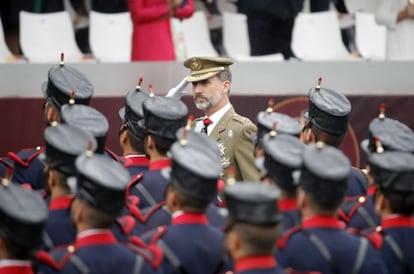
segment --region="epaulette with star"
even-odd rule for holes
[[[338,218],[346,223],[348,223],[357,211],[359,207],[363,206],[366,202],[367,200],[365,196],[360,196],[358,197],[350,197],[345,199],[338,211]]]

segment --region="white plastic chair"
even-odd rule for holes
[[[339,23],[336,12],[329,11],[327,12],[303,13],[299,13],[295,21],[292,36],[292,49],[297,57],[303,60],[316,61],[341,60],[350,60],[350,55],[342,42]]]
[[[80,62],[84,60],[83,56],[76,43],[72,23],[68,12],[65,11],[61,12],[38,14],[24,11],[20,11],[20,44],[25,57],[31,62],[58,62],[61,51],[65,53],[65,62]]]
[[[179,22],[180,26],[178,27],[181,29],[184,41],[186,54],[187,57],[196,56],[218,56],[218,54],[215,50],[211,42],[210,37],[206,16],[203,11],[194,12],[193,16],[187,19],[185,19]]]
[[[238,61],[280,61],[284,60],[282,54],[275,54],[259,56],[250,56],[250,48],[247,25],[247,18],[245,14],[227,12],[223,12],[223,42],[229,56],[234,59]]]
[[[358,50],[363,57],[368,59],[377,60],[385,60],[386,54],[386,27],[378,25],[375,20],[375,17],[373,13],[357,12],[355,16],[356,20],[355,31],[355,35],[356,43]]]
[[[89,41],[92,52],[95,57],[102,62],[128,62],[131,60],[132,34],[132,24],[129,12],[115,13],[114,14],[102,13],[91,11],[90,16]]]

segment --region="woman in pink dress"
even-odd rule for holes
[[[131,61],[169,61],[176,60],[170,22],[170,18],[174,17],[182,19],[191,17],[194,12],[194,7],[193,0],[128,0],[129,7],[133,24],[132,53]]]

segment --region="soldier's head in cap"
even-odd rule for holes
[[[71,126],[80,128],[90,133],[96,138],[97,144],[96,153],[103,154],[105,150],[105,145],[107,136],[109,129],[109,124],[107,119],[104,114],[94,108],[90,106],[74,104],[70,103],[62,106],[61,110],[62,122]]]
[[[78,233],[88,229],[107,229],[111,227],[125,204],[125,192],[130,179],[129,172],[119,163],[112,159],[100,154],[95,154],[89,150],[77,157],[75,164],[77,171],[77,183],[75,193],[75,198],[71,210],[71,216],[78,229]]]
[[[227,203],[228,213],[228,222],[225,231],[225,246],[237,266],[238,260],[245,257],[273,255],[275,250],[275,241],[279,231],[279,225],[281,218],[277,205],[277,202],[280,196],[280,192],[275,186],[262,184],[259,182],[242,182],[226,186],[224,190],[224,196]]]
[[[176,134],[177,130],[186,125],[188,113],[188,110],[185,104],[179,99],[171,97],[154,96],[150,90],[151,96],[144,101],[143,106],[144,119],[139,121],[140,126],[143,126],[145,130],[145,151],[152,161],[156,158],[165,157],[172,144],[176,141]]]
[[[119,131],[119,141],[124,155],[135,154],[144,154],[144,147],[145,129],[137,122],[144,118],[143,109],[143,102],[149,97],[148,93],[144,92],[141,87],[142,82],[142,78],[140,78],[136,87],[133,91],[128,92],[126,99],[126,105],[119,110],[119,115],[122,121],[121,127]]]
[[[263,172],[264,155],[263,144],[263,137],[268,133],[272,131],[277,132],[277,134],[285,134],[289,135],[294,136],[298,138],[302,130],[302,127],[299,121],[285,114],[279,113],[273,111],[274,105],[274,100],[269,98],[268,105],[265,111],[259,112],[257,116],[257,133],[253,135],[253,140],[255,144],[255,149],[254,153],[256,158],[255,160],[257,168]]]
[[[321,87],[321,78],[319,78],[317,86],[309,90],[308,99],[309,97],[309,107],[308,111],[304,113],[307,122],[304,127],[303,131],[304,131],[303,137],[305,143],[313,143],[321,140],[321,136],[325,135],[324,142],[329,145],[337,147],[341,144],[347,132],[348,126],[349,115],[351,111],[351,104],[347,97],[337,91]]]
[[[45,223],[47,218],[47,208],[43,199],[36,193],[23,188],[17,184],[11,183],[8,179],[4,178],[0,184],[0,215],[1,219],[0,226],[0,249],[1,259],[20,260],[28,260],[34,250],[41,242]]]
[[[264,175],[266,179],[275,184],[281,189],[282,198],[295,198],[296,196],[297,183],[294,179],[294,172],[302,167],[303,159],[303,154],[305,146],[297,137],[285,134],[281,134],[275,129],[263,136],[262,144],[264,151]]]
[[[368,130],[368,138],[361,142],[361,147],[367,154],[375,153],[377,149],[376,140],[381,140],[382,149],[386,151],[401,151],[405,152],[414,153],[414,134],[413,130],[403,123],[397,120],[387,117],[386,116],[385,104],[381,104],[378,117],[375,118],[370,122]]]
[[[370,167],[370,172],[373,178],[373,182],[377,187],[377,192],[375,198],[375,211],[383,218],[385,218],[392,214],[398,214],[407,216],[411,216],[414,212],[414,154],[408,152],[392,151],[386,151],[380,150],[371,154],[368,159]]]
[[[180,210],[195,213],[204,213],[209,204],[217,196],[217,182],[222,171],[220,159],[220,151],[216,142],[205,135],[182,127],[177,133],[178,140],[172,146],[169,153],[172,163],[170,169],[165,169],[161,172],[170,183],[167,189],[167,195],[166,197],[167,205],[172,212]]]
[[[44,154],[42,154],[43,159],[46,164],[45,173],[46,173],[48,190],[50,192],[52,200],[58,196],[67,195],[71,193],[71,191],[67,181],[69,177],[74,177],[76,174],[75,161],[78,156],[89,149],[95,151],[97,146],[95,138],[90,133],[79,128],[64,124],[61,124],[53,126],[47,127],[44,132],[45,149]]]
[[[229,95],[232,78],[230,67],[233,63],[231,59],[219,57],[193,57],[186,59],[183,65],[191,70],[190,74],[187,78],[187,81],[191,82],[193,86],[192,89],[193,100],[197,108],[202,111],[208,116],[209,116],[229,103]]]
[[[346,192],[347,186],[347,181],[351,170],[351,166],[347,157],[339,150],[331,146],[325,145],[321,140],[318,143],[309,145],[305,147],[303,155],[303,162],[300,173],[298,192],[298,205],[304,218],[314,215],[335,215],[338,208],[342,202]]]
[[[44,118],[46,123],[49,124],[51,119],[56,121],[60,121],[60,110],[62,106],[72,100],[77,104],[83,104],[88,105],[94,92],[94,88],[90,81],[80,72],[76,69],[68,65],[64,64],[64,56],[62,52],[60,64],[52,66],[49,70],[48,75],[48,81],[43,83],[41,88],[44,98],[46,99],[44,107]]]

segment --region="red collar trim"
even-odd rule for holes
[[[240,259],[235,262],[235,272],[237,273],[253,269],[273,268],[277,266],[277,263],[274,257],[275,256],[253,256],[249,257],[245,257]]]
[[[339,221],[335,216],[325,216],[319,215],[311,217],[310,217],[302,221],[302,228],[306,229],[309,228],[317,228],[315,227],[330,228],[342,229],[346,228],[344,223]]]
[[[172,225],[183,224],[202,224],[206,225],[209,223],[207,218],[205,214],[193,213],[192,213],[185,212],[181,214],[172,218]]]
[[[279,211],[284,212],[288,211],[292,211],[297,210],[297,200],[294,198],[288,198],[286,199],[282,199],[278,201],[278,207]]]
[[[383,229],[395,227],[414,227],[414,219],[410,216],[403,216],[400,215],[396,216],[391,216],[384,219],[383,219],[382,223],[382,227]]]
[[[149,166],[150,162],[148,158],[144,155],[129,155],[123,157],[124,161],[124,167],[129,168],[127,167],[136,166]]]
[[[75,245],[76,248],[80,248],[86,246],[97,245],[114,244],[118,243],[115,237],[112,232],[113,231],[106,231],[104,232],[99,232],[79,238],[76,240]]]
[[[69,209],[74,199],[72,196],[60,196],[62,197],[57,197],[51,200],[49,206],[49,210],[56,210]]]
[[[149,166],[149,170],[151,171],[156,170],[160,170],[167,167],[171,167],[171,159],[162,159],[150,163]]]
[[[375,185],[370,185],[368,186],[367,195],[371,195],[371,196],[375,194],[377,190],[377,186]]]
[[[1,273],[16,274],[30,274],[34,273],[31,266],[2,266],[4,267],[0,267],[0,271]]]

